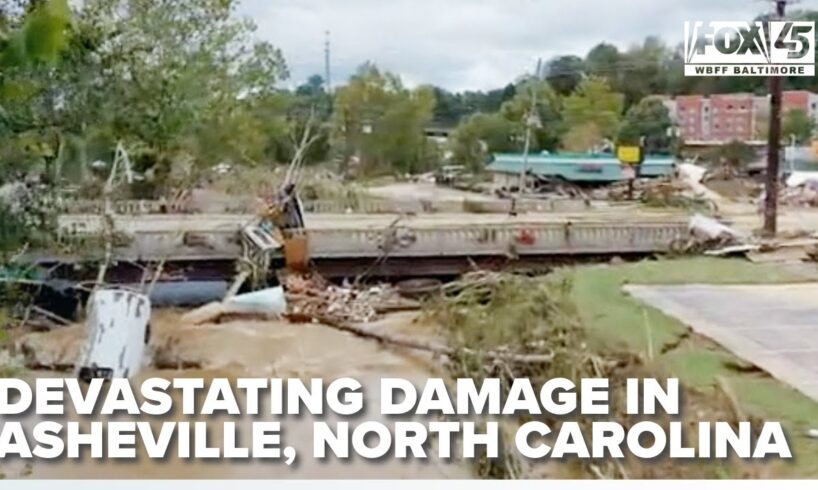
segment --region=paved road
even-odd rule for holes
[[[456,189],[423,182],[417,183],[399,182],[379,186],[367,187],[366,192],[375,196],[395,201],[417,201],[422,199],[434,202],[451,201],[464,201],[464,200],[484,202],[502,202],[502,200],[491,195],[474,192],[463,191]]]
[[[716,341],[740,357],[764,369],[777,378],[789,384],[818,402],[818,283],[794,285],[730,286],[700,285],[668,286],[626,286],[625,290],[635,297],[677,318],[699,333]]]
[[[802,232],[812,233],[818,231],[818,208],[787,206],[779,206],[778,227],[779,232],[793,233]],[[760,230],[763,226],[763,217],[759,209],[754,204],[729,202],[720,204],[719,209],[722,216],[733,223],[735,228],[746,231]]]

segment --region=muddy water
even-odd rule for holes
[[[273,377],[322,378],[326,380],[347,376],[356,378],[363,384],[369,412],[353,420],[388,420],[377,413],[379,379],[387,375],[419,381],[438,374],[436,362],[424,355],[398,351],[321,325],[294,325],[281,321],[243,321],[195,326],[181,324],[179,312],[161,311],[154,315],[152,346],[159,349],[170,349],[173,356],[188,365],[200,365],[201,369],[178,371],[147,369],[139,377],[202,377],[206,378]],[[127,462],[85,460],[38,463],[31,467],[17,463],[5,464],[2,469],[10,477],[29,475],[36,478],[380,478],[471,478],[471,466],[467,463],[435,460],[400,462],[391,457],[372,462],[359,458],[343,461],[316,462],[312,457],[312,416],[278,418],[267,416],[260,418],[245,417],[236,421],[243,434],[249,434],[249,424],[255,420],[281,420],[283,429],[282,440],[296,449],[298,456],[293,466],[286,466],[283,462],[228,460],[208,462],[171,458],[159,461],[143,457]],[[57,363],[70,362],[81,342],[82,326],[77,326],[48,334],[37,334],[27,340],[45,360]],[[433,327],[416,322],[414,314],[400,313],[369,325],[373,329],[417,336],[433,336]],[[210,437],[215,441],[221,441],[220,423],[214,423]],[[30,373],[31,377],[58,375],[54,373]],[[180,415],[167,420],[189,420]],[[335,420],[331,415],[321,420]]]

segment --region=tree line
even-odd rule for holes
[[[614,90],[606,77],[590,76],[579,81],[573,91],[563,96],[546,80],[531,77],[520,84],[515,97],[503,103],[497,112],[476,114],[468,117],[455,128],[451,140],[452,162],[463,165],[474,171],[479,171],[491,153],[522,151],[530,127],[529,150],[533,153],[563,151],[577,152],[600,151],[612,151],[617,144],[643,145],[648,153],[673,153],[677,148],[680,139],[672,130],[673,124],[668,110],[660,97],[647,96],[626,109],[626,95]]]
[[[585,151],[611,147],[618,143],[643,143],[648,152],[676,152],[681,143],[661,97],[694,94],[708,96],[712,94],[746,92],[761,95],[768,93],[768,79],[763,77],[684,77],[684,49],[682,44],[671,46],[654,36],[647,36],[642,43],[624,50],[605,42],[595,45],[584,57],[572,55],[557,56],[547,61],[543,77],[523,77],[513,85],[483,93],[452,94],[442,90],[437,91],[438,102],[435,117],[442,125],[456,120],[451,150],[453,161],[476,170],[482,167],[491,153],[523,151],[527,126],[533,121],[526,120],[526,114],[533,113],[535,117],[531,150],[535,152],[564,150]],[[815,124],[805,111],[794,110],[785,114],[783,135],[788,143],[792,137],[797,143],[806,143],[814,136]],[[785,89],[818,92],[818,77],[790,77],[785,79]],[[818,11],[798,11],[789,16],[794,19],[818,21]]]
[[[583,57],[568,54],[556,56],[548,61],[545,68],[545,79],[559,96],[569,96],[585,77],[597,77],[606,79],[613,90],[624,95],[625,110],[648,96],[660,94],[672,95],[748,92],[760,95],[768,92],[767,79],[763,77],[685,77],[683,72],[684,48],[682,43],[672,45],[655,36],[647,36],[642,42],[623,50],[612,44],[605,42],[597,44]],[[476,112],[495,112],[516,93],[516,83],[502,88],[481,92],[452,93],[442,89],[435,89],[438,103],[434,118],[441,123],[458,122],[464,117]],[[788,77],[785,83],[785,89],[818,91],[818,77]],[[793,12],[787,16],[794,20],[805,20],[818,22],[818,11],[804,10]]]
[[[317,74],[292,91],[280,88],[290,75],[282,51],[256,38],[254,23],[238,14],[238,0],[86,0],[69,5],[68,0],[0,0],[0,181],[15,178],[20,172],[36,169],[55,183],[84,183],[112,160],[117,143],[123,142],[141,179],[134,192],[147,196],[160,194],[203,170],[221,163],[252,166],[271,165],[292,160],[305,131],[317,136],[303,158],[309,162],[335,162],[342,171],[409,173],[433,169],[444,160],[479,168],[490,151],[520,151],[526,127],[532,125],[532,151],[588,150],[613,142],[644,140],[652,151],[670,151],[674,143],[669,116],[660,101],[650,95],[766,90],[762,78],[686,78],[682,75],[680,46],[670,47],[654,36],[624,51],[608,43],[597,44],[585,57],[559,56],[547,62],[544,77],[520,76],[512,83],[494,90],[453,93],[435,86],[406,87],[397,75],[383,71],[371,63],[364,63],[346,83],[330,92]],[[449,146],[441,147],[424,137],[424,130],[432,126],[455,128]],[[788,86],[818,91],[815,78],[788,79]],[[797,14],[815,19],[815,12]]]

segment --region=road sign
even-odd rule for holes
[[[633,165],[641,163],[642,159],[642,148],[639,146],[619,146],[617,149],[617,157],[622,163],[627,164]]]

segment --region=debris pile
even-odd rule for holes
[[[524,197],[530,199],[543,199],[555,197],[559,197],[575,199],[588,199],[589,196],[583,188],[576,184],[562,179],[537,176],[532,174],[528,176],[529,182]],[[505,199],[515,197],[519,192],[519,186],[504,187],[498,188],[491,186],[482,185],[480,186],[474,186],[466,190],[488,194],[494,193],[497,197]]]
[[[684,254],[696,254],[701,253],[712,256],[729,256],[742,255],[748,252],[760,250],[760,240],[752,235],[741,232],[714,218],[698,214],[690,218],[688,226],[688,235],[673,241],[670,245],[670,250],[675,253]]]
[[[632,188],[628,181],[617,182],[591,191],[591,197],[596,200],[600,200],[623,201],[631,199],[636,200],[642,200],[643,195],[649,188],[660,185],[665,185],[669,184],[669,180],[649,179],[635,179],[632,183]]]
[[[614,201],[637,201],[649,206],[660,207],[672,207],[688,209],[715,210],[722,199],[720,195],[707,187],[702,183],[709,171],[703,167],[689,163],[683,163],[678,165],[675,176],[659,178],[639,178],[630,182],[626,181],[619,182],[593,190],[591,194],[592,199]]]
[[[350,285],[336,286],[315,273],[291,274],[285,278],[284,285],[290,307],[288,314],[291,318],[304,320],[325,319],[330,318],[337,322],[368,323],[376,319],[380,313],[391,310],[411,307],[407,303],[399,298],[395,289],[388,285],[357,287]]]
[[[713,209],[712,200],[694,191],[685,181],[675,179],[656,178],[654,179],[637,179],[632,182],[632,189],[628,182],[619,182],[592,191],[591,196],[594,200],[623,201],[634,200],[653,207],[671,207],[689,209]]]
[[[691,236],[697,243],[711,246],[719,246],[734,245],[748,239],[749,238],[736,230],[717,220],[700,214],[696,214],[690,219],[689,226]]]
[[[803,207],[818,207],[818,180],[811,179],[800,181],[794,181],[792,178],[788,180],[787,185],[782,187],[779,193],[779,202],[785,205]],[[795,185],[790,185],[791,181]]]
[[[476,271],[465,275],[459,280],[442,286],[442,295],[428,304],[425,311],[440,324],[450,344],[466,364],[453,363],[459,370],[475,360],[482,370],[480,358],[490,351],[493,357],[513,363],[522,358],[546,358],[545,366],[555,367],[565,361],[565,365],[575,365],[583,361],[583,350],[576,335],[579,331],[574,308],[568,294],[570,284],[511,274],[485,271]]]
[[[815,261],[818,256],[818,237],[814,234],[791,234],[787,236],[781,234],[776,238],[764,238],[740,232],[724,223],[711,218],[700,215],[696,215],[691,218],[689,226],[690,231],[688,238],[676,245],[672,244],[671,248],[676,251],[691,253],[703,252],[705,255],[743,257],[755,263],[787,262],[791,263],[800,262]]]
[[[452,378],[472,378],[478,381],[488,378],[499,378],[505,387],[515,378],[526,377],[537,383],[557,377],[569,378],[576,383],[583,378],[596,377],[609,379],[612,390],[623,390],[629,378],[664,377],[661,368],[649,357],[609,347],[597,348],[587,338],[580,313],[573,300],[570,276],[558,272],[545,278],[481,271],[465,275],[461,280],[444,285],[441,297],[427,305],[426,312],[439,323],[454,353],[448,356],[447,367]],[[574,463],[579,474],[589,477],[606,478],[711,477],[725,470],[735,474],[755,474],[756,469],[737,460],[726,466],[720,461],[684,466],[672,461],[646,463],[636,458],[624,458]],[[717,386],[714,392],[685,387],[683,418],[685,424],[706,421],[722,420],[736,423],[746,420],[729,394],[729,386]],[[506,451],[505,457],[483,462],[478,468],[478,476],[497,478],[521,477],[531,471],[526,461],[516,459],[513,451]],[[610,417],[625,427],[638,421],[627,410],[624,398],[612,399]],[[671,417],[657,415],[650,418],[664,427],[668,427]],[[588,417],[580,415],[575,420],[582,426],[590,422]],[[752,430],[757,434],[761,424],[751,417]],[[554,430],[560,421],[551,421]],[[690,434],[695,442],[697,434]]]

